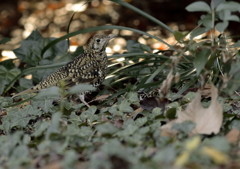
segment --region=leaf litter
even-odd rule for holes
[[[218,89],[212,85],[211,90],[211,103],[208,108],[204,108],[202,105],[201,100],[201,96],[200,91],[197,92],[195,98],[189,103],[184,111],[177,111],[177,119],[174,120],[169,122],[165,125],[161,127],[161,130],[167,133],[170,132],[170,133],[177,132],[172,128],[174,124],[186,122],[184,121],[190,121],[194,123],[195,124],[195,128],[191,131],[191,134],[210,134],[214,133],[215,134],[219,133],[223,120],[223,109],[222,104],[219,103],[218,98]]]

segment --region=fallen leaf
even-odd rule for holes
[[[144,109],[140,107],[141,108],[139,108],[135,110],[131,113],[131,118],[134,119],[135,119],[138,114],[142,113]]]
[[[230,143],[235,144],[239,142],[240,138],[240,130],[236,129],[235,127],[234,129],[230,130],[226,136],[227,139]]]
[[[160,93],[164,96],[166,96],[169,91],[170,88],[172,84],[173,78],[174,80],[173,70],[171,70],[168,74],[165,80],[163,81],[159,90],[159,94]]]
[[[7,112],[3,110],[0,109],[0,117],[3,116],[7,115]]]
[[[41,169],[62,169],[61,163],[58,161],[54,162],[52,162],[42,167]]]
[[[98,96],[93,100],[88,103],[90,103],[96,101],[103,101],[107,99],[107,98],[111,96],[111,94],[104,94],[106,95],[102,95]]]
[[[209,107],[208,108],[204,108],[201,103],[201,95],[199,91],[196,94],[195,98],[188,104],[187,108],[183,111],[178,111],[177,114],[177,119],[172,121],[161,127],[161,130],[165,133],[176,133],[176,131],[172,129],[172,126],[177,123],[181,123],[187,121],[191,121],[196,124],[196,126],[192,131],[190,134],[213,134],[211,133],[217,134],[220,130],[222,124],[223,118],[223,110],[222,106],[217,100],[218,94],[218,90],[212,84],[211,91],[211,103]]]

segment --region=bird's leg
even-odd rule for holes
[[[85,101],[84,96],[84,94],[80,94],[79,97],[82,103],[85,104],[89,109],[90,105]]]

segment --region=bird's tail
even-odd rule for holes
[[[18,96],[30,93],[37,91],[33,88],[28,88],[30,89],[27,89],[12,96],[12,98],[14,98]]]

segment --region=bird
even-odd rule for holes
[[[107,72],[107,63],[108,59],[105,51],[109,41],[117,36],[113,34],[105,35],[101,34],[97,34],[90,38],[87,44],[82,48],[84,49],[83,53],[76,57],[71,61],[65,65],[61,67],[55,72],[49,75],[44,79],[34,86],[28,89],[14,95],[13,98],[24,94],[36,92],[54,86],[59,86],[60,84],[64,84],[64,86],[69,87],[80,84],[89,84],[94,87],[98,87],[104,80],[106,76]],[[78,94],[80,99],[87,107],[91,106],[86,102],[84,98],[85,93]]]

